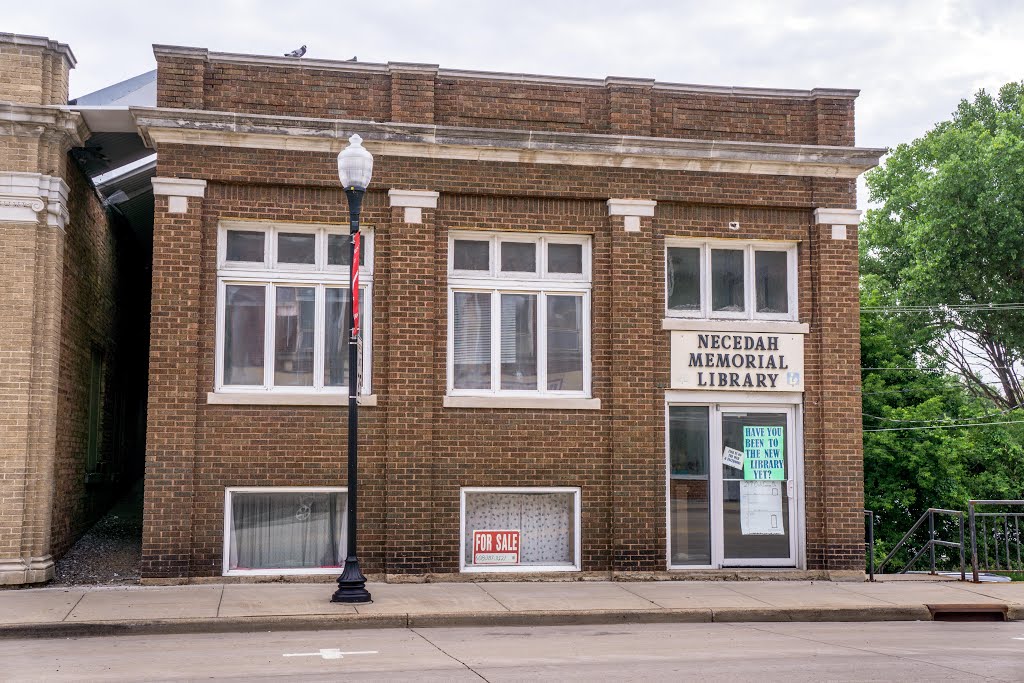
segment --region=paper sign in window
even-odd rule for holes
[[[785,480],[784,428],[780,426],[743,426],[743,432],[745,461],[744,462],[744,480]]]
[[[743,452],[730,447],[726,447],[723,452],[722,459],[723,465],[736,469],[743,469],[744,467],[745,456]]]
[[[520,530],[473,530],[473,565],[514,565],[520,563]]]
[[[775,481],[740,481],[740,510],[741,534],[746,535],[784,535],[782,492],[783,483]]]

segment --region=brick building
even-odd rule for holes
[[[356,132],[376,158],[362,219],[371,236],[361,272],[364,325],[361,407],[360,557],[369,576],[582,572],[600,575],[777,566],[835,576],[862,574],[863,548],[855,176],[876,164],[882,151],[854,147],[854,91],[715,88],[623,78],[587,79],[459,71],[418,64],[363,64],[212,53],[204,49],[157,46],[157,107],[132,110],[141,135],[158,153],[143,576],[163,580],[231,575],[336,573],[343,544],[345,446],[343,318],[349,300],[344,251],[347,216],[334,158]]]
[[[84,152],[93,133],[81,114],[68,108],[68,73],[76,64],[69,46],[40,37],[0,34],[0,369],[0,585],[42,582],[53,578],[54,558],[63,554],[121,489],[141,474],[144,449],[148,292],[145,251],[121,216],[110,212],[75,153]]]
[[[863,573],[856,177],[877,163],[882,151],[854,147],[854,91],[707,87],[629,78],[592,79],[460,71],[419,64],[372,64],[214,53],[204,49],[156,46],[155,106],[77,108],[112,150],[145,145],[157,153],[152,182],[152,284],[142,577],[151,582],[196,581],[222,576],[337,575],[344,548],[346,410],[347,206],[336,172],[336,155],[357,132],[376,159],[362,214],[367,242],[361,262],[360,559],[370,579],[719,575],[772,569],[782,576],[857,577]]]

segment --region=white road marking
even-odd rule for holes
[[[361,651],[343,652],[335,648],[321,649],[317,652],[297,653],[286,653],[281,656],[286,657],[320,656],[323,660],[336,659],[342,659],[348,655],[363,655],[378,654],[378,651]]]

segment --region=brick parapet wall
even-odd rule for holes
[[[619,133],[683,139],[755,141],[801,144],[853,145],[853,100],[847,97],[779,94],[768,96],[706,92],[629,84],[640,79],[609,79],[608,84],[562,83],[526,77],[511,78],[453,75],[417,65],[391,65],[390,69],[375,70],[371,67],[332,68],[319,65],[262,63],[217,59],[197,50],[195,54],[171,53],[157,49],[158,77],[157,105],[162,107],[323,118],[421,123],[456,126],[590,133]]]
[[[68,75],[75,63],[73,55],[67,45],[37,37],[0,33],[0,102],[9,102],[28,105],[66,105],[68,98]]]

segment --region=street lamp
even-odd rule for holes
[[[359,277],[360,243],[359,218],[363,195],[371,179],[373,163],[373,157],[362,145],[362,139],[357,133],[349,138],[349,144],[338,156],[338,174],[348,201],[350,220],[349,341],[348,357],[349,373],[348,437],[347,552],[343,571],[337,582],[339,587],[332,597],[332,602],[351,603],[371,602],[371,594],[365,589],[366,579],[361,571],[357,555],[357,501],[358,479],[357,455],[358,439],[357,386],[359,354],[358,348],[359,328]]]

